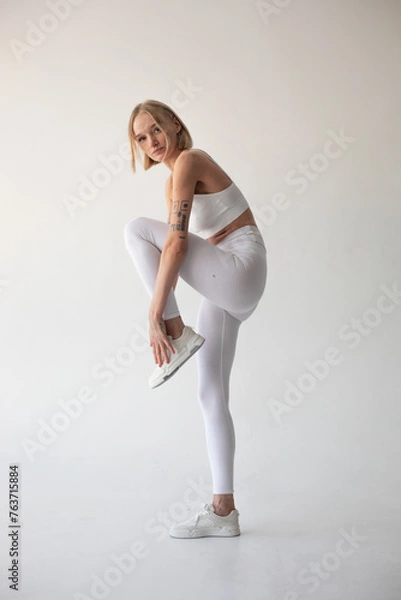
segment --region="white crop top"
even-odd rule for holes
[[[194,194],[189,226],[189,231],[206,239],[212,236],[225,227],[244,212],[250,206],[237,185],[233,181],[229,186],[221,191],[215,193],[201,194]]]

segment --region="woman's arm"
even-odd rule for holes
[[[171,207],[169,215],[169,232],[162,251],[153,295],[149,311],[150,333],[150,342],[154,352],[155,360],[159,366],[169,359],[168,350],[173,351],[171,345],[163,329],[163,321],[162,316],[169,293],[176,281],[180,267],[186,255],[187,249],[188,227],[194,192],[198,176],[196,165],[196,157],[185,152],[178,157],[174,166],[173,190]]]
[[[162,252],[153,296],[150,307],[149,314],[150,318],[157,320],[162,320],[162,314],[169,294],[177,277],[180,266],[186,255],[186,248],[183,246],[176,246],[166,241]]]
[[[171,211],[172,209],[172,200],[171,196],[172,192],[172,186],[171,182],[172,180],[171,175],[166,182],[165,191],[165,195],[167,207],[167,220],[168,224],[170,224],[169,220]],[[173,283],[173,290],[175,290],[178,282],[179,276],[178,272]]]
[[[179,277],[178,273],[173,283],[173,290],[175,290],[178,282]]]

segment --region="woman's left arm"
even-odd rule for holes
[[[154,292],[150,306],[149,313],[150,345],[152,346],[155,361],[160,367],[164,361],[169,362],[169,352],[175,352],[167,337],[162,316],[168,296],[172,288],[187,251],[188,238],[188,227],[194,192],[198,176],[196,165],[196,157],[190,153],[185,152],[178,157],[174,166],[173,191],[171,210],[169,216],[169,232],[162,250]]]

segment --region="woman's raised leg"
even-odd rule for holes
[[[219,306],[242,321],[249,316],[257,304],[264,288],[266,269],[264,261],[256,255],[245,264],[232,253],[212,244],[196,235],[188,232],[188,249],[179,271],[180,276],[192,287],[211,302]],[[126,247],[148,292],[152,296],[156,280],[161,254],[169,229],[166,223],[152,219],[141,217],[127,223],[124,231]],[[163,314],[163,320],[171,319],[180,315],[173,289],[169,294]]]
[[[161,252],[168,233],[168,224],[152,219],[140,217],[127,223],[124,230],[125,245],[135,265],[141,279],[150,296],[153,295],[154,288],[159,267]],[[172,319],[181,315],[178,307],[173,289],[169,294],[163,314],[163,320]]]

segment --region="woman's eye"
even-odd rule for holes
[[[155,132],[157,133],[161,132],[161,129],[159,127],[155,127],[153,131],[155,134]],[[138,138],[138,142],[140,143],[145,139],[144,136],[140,136],[142,137]]]

